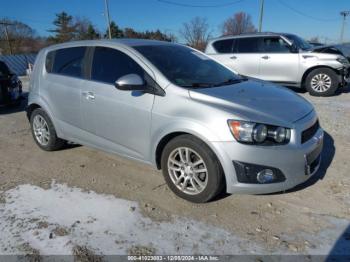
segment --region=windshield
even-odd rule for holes
[[[298,36],[290,34],[286,35],[284,35],[300,49],[304,50],[308,50],[312,49],[312,46],[307,42],[303,39]]]
[[[152,63],[168,80],[177,85],[184,87],[197,88],[218,86],[228,84],[232,84],[243,80],[228,69],[211,59],[202,54],[187,47],[179,45],[165,45],[157,45],[135,46],[134,48]]]

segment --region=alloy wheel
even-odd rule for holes
[[[174,184],[178,189],[187,194],[194,195],[201,193],[206,187],[208,182],[208,171],[205,163],[202,157],[194,150],[190,148],[186,147],[179,147],[172,151],[168,159],[168,171],[171,179]]]
[[[323,92],[327,91],[331,86],[332,82],[331,78],[327,74],[321,73],[316,75],[311,79],[311,87],[314,91],[322,93]]]
[[[48,125],[45,119],[40,115],[35,115],[33,121],[33,129],[35,137],[37,141],[40,145],[44,146],[48,145],[50,138],[50,133]]]

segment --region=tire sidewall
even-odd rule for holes
[[[339,81],[339,77],[336,72],[335,73],[332,69],[326,68],[319,68],[314,70],[309,73],[306,79],[306,88],[310,95],[315,96],[330,96],[334,94],[338,88],[340,83]],[[331,79],[331,86],[327,91],[323,92],[316,92],[311,86],[311,81],[313,77],[318,74],[323,74],[328,75]]]
[[[216,157],[209,147],[199,140],[193,137],[185,136],[181,136],[170,141],[166,146],[163,151],[161,161],[161,165],[163,174],[166,181],[170,189],[177,195],[182,198],[191,202],[198,203],[202,203],[207,202],[213,198],[221,191],[223,183],[223,174],[221,166]],[[178,147],[187,147],[192,149],[198,153],[202,158],[205,163],[206,167],[208,171],[208,179],[206,188],[200,193],[196,195],[187,194],[178,189],[171,179],[168,170],[168,159],[170,154]]]
[[[32,135],[35,142],[40,148],[46,151],[51,151],[55,149],[57,140],[56,132],[52,122],[50,118],[44,110],[40,108],[38,108],[33,111],[30,117],[30,123]],[[35,136],[33,125],[34,117],[36,116],[39,115],[43,118],[44,118],[48,126],[49,131],[50,135],[48,144],[47,145],[43,145],[38,142],[36,137]]]

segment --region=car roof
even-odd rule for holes
[[[53,50],[63,48],[73,47],[80,46],[93,46],[97,45],[101,46],[106,45],[110,46],[111,45],[130,47],[139,46],[170,45],[179,45],[171,42],[155,40],[143,39],[121,38],[119,39],[108,39],[90,40],[74,41],[68,42],[52,45],[46,48],[48,50]]]
[[[293,35],[289,33],[284,33],[266,32],[254,32],[252,33],[244,33],[237,35],[231,35],[214,38],[210,39],[211,42],[218,41],[216,40],[221,40],[237,38],[255,37],[272,36],[284,36]]]

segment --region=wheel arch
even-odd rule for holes
[[[227,190],[227,183],[232,180],[229,176],[230,176],[230,172],[227,172],[227,168],[225,165],[225,163],[223,155],[219,153],[217,148],[208,140],[200,134],[187,130],[185,131],[176,131],[170,132],[166,134],[161,138],[157,144],[154,155],[155,157],[155,164],[158,170],[162,169],[161,164],[161,157],[164,149],[167,144],[168,143],[173,139],[179,136],[184,135],[190,135],[200,140],[204,143],[212,150],[216,157],[223,171],[224,175],[224,180],[223,178],[224,186],[225,190]]]
[[[28,105],[26,109],[26,111],[27,119],[30,120],[31,116],[31,115],[35,109],[42,108],[39,104],[35,103],[31,103],[33,104]]]
[[[318,66],[314,66],[310,68],[305,71],[302,77],[301,84],[302,87],[305,87],[305,82],[308,75],[314,70],[324,68],[329,69],[333,71],[337,74],[339,75],[339,71],[329,66],[323,65],[316,65]]]
[[[191,134],[186,132],[182,132],[178,131],[177,133],[176,131],[171,133],[170,133],[161,138],[157,145],[155,152],[155,161],[157,169],[160,170],[161,168],[161,157],[164,149],[167,144],[173,139],[181,135],[186,135],[184,134],[193,135]]]
[[[56,121],[56,119],[55,119],[48,103],[44,100],[39,97],[33,99],[27,107],[26,110],[27,117],[30,122],[31,113],[32,114],[35,109],[40,108],[46,112],[52,122],[57,134],[57,136],[62,137],[63,137],[63,133]]]

